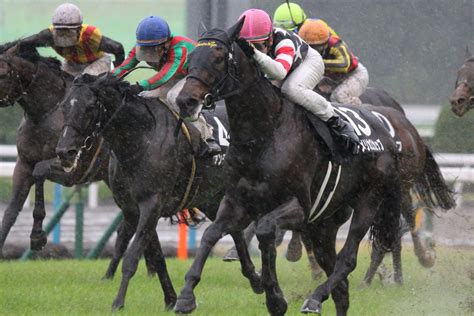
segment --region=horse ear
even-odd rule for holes
[[[200,21],[198,32],[199,37],[202,37],[204,33],[208,31],[208,30],[207,26],[202,22],[204,21]]]
[[[19,45],[17,44],[15,44],[15,45],[6,50],[7,51],[3,54],[8,58],[11,58],[18,54]]]
[[[465,54],[466,59],[470,58],[472,54],[471,53],[469,49],[469,45],[466,45],[466,49]]]
[[[227,33],[231,42],[235,42],[234,41],[239,38],[241,30],[245,20],[245,16],[244,16],[236,23],[227,30]]]

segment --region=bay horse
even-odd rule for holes
[[[67,186],[103,180],[108,183],[109,148],[102,144],[99,138],[94,139],[90,138],[82,144],[81,157],[76,162],[75,167],[65,171],[56,155],[55,149],[64,123],[63,115],[59,104],[73,80],[72,76],[61,70],[60,63],[56,58],[40,56],[36,49],[18,48],[17,42],[10,42],[0,46],[0,107],[5,108],[18,104],[24,110],[24,115],[19,127],[16,139],[18,154],[13,176],[13,188],[12,197],[3,216],[0,232],[0,255],[9,232],[23,206],[31,187],[35,183],[35,205],[33,213],[34,221],[31,237],[31,249],[40,250],[46,243],[47,239],[42,229],[45,212],[43,186],[46,179]],[[134,233],[134,227],[124,226],[122,222],[119,228],[113,257],[104,278],[112,278],[122,255]],[[156,271],[153,243],[145,255],[148,270],[150,274]]]
[[[112,305],[113,311],[123,308],[128,284],[136,271],[139,259],[152,238],[156,239],[158,255],[163,257],[156,232],[157,221],[161,217],[171,217],[180,213],[183,208],[197,207],[213,220],[223,193],[224,173],[220,161],[224,157],[195,159],[195,155],[199,142],[198,130],[190,126],[176,137],[174,135],[178,120],[178,114],[158,99],[150,99],[129,95],[130,84],[110,76],[94,77],[86,74],[76,79],[61,104],[65,118],[65,126],[58,143],[57,152],[64,167],[69,167],[74,163],[84,140],[93,135],[101,135],[111,150],[109,170],[109,181],[115,202],[123,211],[125,225],[134,225],[134,221],[138,220],[134,240],[125,253],[122,268],[122,279],[118,293]],[[242,272],[248,279],[256,292],[261,292],[260,279],[251,261],[242,233],[238,231],[231,233],[237,247],[242,266]],[[165,261],[163,259],[158,270],[167,308],[172,308],[176,300],[176,294],[168,274]],[[221,136],[216,135],[221,142],[227,142],[220,127],[228,124],[225,112],[216,111],[217,117],[208,117],[207,122],[223,124],[214,128]],[[134,217],[138,212],[139,218]]]
[[[461,117],[467,113],[470,110],[474,108],[474,56],[471,56],[466,59],[464,63],[458,71],[455,85],[455,89],[452,94],[450,98],[451,109],[457,116]]]
[[[199,111],[202,100],[225,98],[232,137],[225,162],[229,177],[225,195],[220,205],[216,219],[205,232],[193,263],[185,278],[185,284],[179,296],[175,309],[176,313],[189,313],[196,308],[194,289],[200,280],[205,261],[215,243],[225,234],[241,230],[253,220],[257,220],[257,236],[262,256],[262,284],[265,290],[267,310],[273,315],[283,315],[288,308],[277,280],[275,268],[275,229],[280,228],[301,231],[311,239],[318,262],[327,274],[328,280],[319,286],[302,305],[301,312],[320,313],[322,303],[332,294],[338,315],[346,315],[349,305],[348,274],[355,268],[359,243],[370,228],[373,241],[383,249],[391,249],[399,236],[400,207],[407,201],[406,193],[413,183],[401,185],[400,178],[408,176],[404,168],[420,167],[421,160],[412,159],[411,165],[404,165],[403,160],[414,156],[433,157],[426,147],[405,157],[397,152],[397,145],[375,115],[365,109],[346,106],[337,107],[337,112],[350,120],[357,130],[369,128],[385,150],[379,151],[371,145],[373,152],[356,156],[346,155],[338,162],[328,142],[322,141],[327,130],[324,124],[317,125],[301,108],[282,98],[280,94],[243,53],[235,42],[243,23],[242,19],[227,31],[216,29],[204,33],[190,57],[187,81],[177,100],[183,118],[194,117]],[[435,199],[445,206],[452,201],[436,166],[429,158],[422,165],[423,178],[416,180],[427,200]],[[336,257],[335,241],[338,228],[347,218],[347,206],[354,209],[346,243]],[[387,107],[385,115],[399,119],[399,129],[414,133],[402,112]],[[415,147],[417,143],[415,138],[407,144]],[[316,137],[313,126],[319,126]]]
[[[275,227],[303,232],[310,237],[319,263],[329,277],[305,302],[302,311],[315,312],[321,308],[320,304],[332,293],[339,314],[346,314],[349,305],[347,276],[355,268],[358,245],[370,227],[376,241],[389,249],[396,238],[400,213],[400,183],[395,143],[376,117],[362,109],[348,108],[340,111],[354,111],[359,118],[368,121],[384,150],[358,156],[345,155],[334,174],[330,151],[315,133],[303,109],[284,99],[262,75],[234,42],[243,24],[241,20],[227,32],[215,29],[205,33],[190,57],[188,78],[177,100],[183,118],[194,117],[199,110],[198,106],[208,93],[215,94],[224,93],[231,131],[231,140],[225,162],[229,176],[226,191],[215,220],[204,233],[195,259],[185,278],[185,285],[178,298],[175,311],[179,313],[188,313],[197,308],[193,291],[199,280],[206,259],[211,249],[223,235],[241,230],[253,220],[257,220],[257,236],[262,256],[262,284],[265,290],[267,310],[273,315],[283,315],[288,308],[277,280],[275,268]],[[335,264],[327,258],[333,251],[338,224],[329,225],[329,221],[336,222],[338,210],[350,206],[355,210],[347,241]],[[320,204],[321,208],[316,210],[323,193],[317,189],[332,181],[340,183],[339,189],[331,192],[325,198],[329,205]]]

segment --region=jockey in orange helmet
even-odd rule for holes
[[[335,90],[331,94],[330,100],[334,102],[358,105],[362,104],[359,97],[364,91],[368,84],[369,78],[367,70],[358,60],[343,41],[336,35],[331,34],[325,23],[319,20],[315,20],[307,19],[299,30],[299,34],[308,44],[322,55],[325,67],[325,75],[339,83]]]

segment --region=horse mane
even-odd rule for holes
[[[470,56],[470,57],[466,59],[465,63],[472,62],[474,62],[474,55],[472,56]]]
[[[61,62],[57,58],[53,57],[49,57],[41,56],[38,51],[36,47],[27,46],[23,45],[20,45],[17,51],[16,56],[17,56],[35,64],[40,63],[44,64],[51,70],[56,74],[63,77],[66,73],[61,69]],[[17,39],[17,40],[0,45],[0,54],[4,54],[7,50],[13,47],[19,43],[22,39]]]

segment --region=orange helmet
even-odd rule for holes
[[[329,40],[330,32],[326,24],[322,20],[307,19],[301,27],[298,33],[299,36],[310,45],[317,45],[326,43]]]

